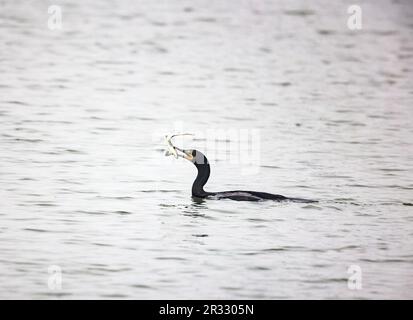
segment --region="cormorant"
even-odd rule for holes
[[[208,180],[210,175],[210,166],[208,160],[204,154],[197,150],[184,150],[177,147],[173,146],[170,140],[173,136],[166,137],[169,148],[167,151],[166,155],[173,155],[177,158],[179,156],[192,162],[196,167],[198,172],[192,186],[192,196],[196,198],[228,199],[239,201],[258,201],[262,200],[285,201],[289,201],[309,203],[318,201],[295,198],[291,198],[280,195],[263,192],[238,190],[218,192],[208,192],[203,189]],[[179,151],[183,154],[178,154],[177,151]]]

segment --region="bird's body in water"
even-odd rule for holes
[[[306,203],[315,202],[317,201],[294,198],[290,198],[280,195],[263,192],[238,190],[218,192],[208,192],[203,189],[208,180],[210,175],[210,166],[207,157],[199,151],[195,150],[181,150],[186,154],[183,157],[192,162],[196,167],[198,171],[196,178],[192,186],[192,196],[196,198],[228,199],[240,201],[259,201],[263,200],[284,201],[304,202]]]

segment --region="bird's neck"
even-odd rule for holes
[[[209,178],[210,174],[210,166],[208,162],[206,161],[205,163],[201,164],[195,164],[197,168],[198,172],[197,176],[192,186],[192,196],[201,198],[205,197],[210,194],[209,193],[204,191],[203,187],[207,182]]]

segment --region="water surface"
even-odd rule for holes
[[[409,1],[359,1],[363,11],[363,30],[354,31],[347,29],[347,1],[241,1],[78,1],[68,3],[43,1],[0,1],[0,298],[48,299],[55,298],[197,299],[212,298],[282,299],[301,298],[413,298],[413,228],[412,123],[413,7]],[[178,122],[185,131],[199,133],[189,147],[203,148],[203,135],[210,129],[258,129],[261,134],[258,171],[246,175],[239,164],[228,162],[223,146],[211,157],[212,175],[206,189],[213,191],[237,189],[255,190],[320,200],[315,204],[279,203],[270,202],[194,201],[189,194],[196,171],[190,163],[162,156],[162,135],[171,131]],[[63,11],[63,29],[54,31],[47,29],[47,6],[60,3]],[[349,290],[347,269],[354,264],[362,269],[362,290]],[[49,266],[62,268],[62,289],[48,288]]]

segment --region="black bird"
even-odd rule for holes
[[[197,150],[183,150],[173,146],[173,148],[183,153],[183,155],[175,153],[175,156],[180,156],[192,162],[196,167],[198,172],[195,180],[192,186],[192,196],[196,198],[230,199],[238,201],[259,201],[263,200],[284,201],[290,201],[308,203],[317,202],[317,201],[295,198],[290,198],[280,195],[263,192],[238,190],[218,192],[208,192],[203,189],[208,180],[210,175],[210,166],[208,160],[204,154]]]

